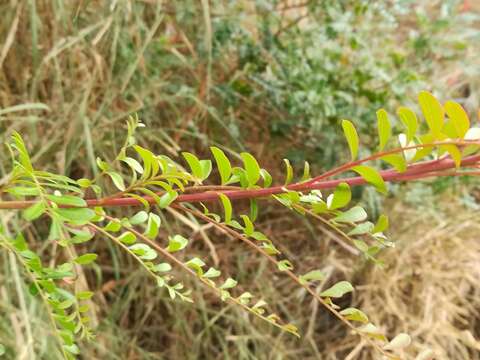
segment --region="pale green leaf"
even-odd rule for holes
[[[407,130],[406,135],[406,143],[408,144],[415,137],[417,129],[418,129],[418,121],[416,115],[411,109],[404,107],[399,107],[397,111],[398,116],[399,116],[402,123],[403,123]]]
[[[359,222],[364,220],[367,218],[367,214],[365,210],[361,207],[359,206],[355,206],[350,209],[342,213],[333,219],[338,222]]]
[[[387,344],[382,348],[385,350],[389,350],[389,351],[402,349],[409,346],[411,343],[411,337],[407,334],[405,333],[401,333],[396,336]]]
[[[176,235],[172,237],[169,237],[169,244],[167,248],[166,249],[168,252],[173,253],[179,251],[183,249],[187,246],[188,243],[188,239],[180,235]]]
[[[238,282],[235,280],[231,278],[228,278],[219,288],[223,290],[229,289],[234,287],[236,286]]]
[[[221,272],[218,270],[212,267],[211,266],[203,275],[203,277],[209,278],[213,278],[217,277],[221,275]]]
[[[125,184],[123,179],[121,175],[115,172],[110,172],[112,171],[108,172],[107,173],[112,180],[115,186],[121,191],[125,191]]]
[[[300,280],[304,282],[313,281],[321,281],[325,279],[325,273],[320,270],[312,270],[305,274],[300,276]]]
[[[157,272],[167,272],[171,271],[172,267],[169,263],[159,263],[153,267],[153,270]]]
[[[134,216],[129,219],[130,224],[135,225],[140,224],[148,220],[148,213],[144,211],[141,211],[137,213]]]
[[[340,281],[328,289],[324,291],[320,294],[320,296],[325,297],[337,298],[341,297],[347,293],[352,292],[354,289],[352,285],[347,281]]]
[[[360,224],[359,224],[347,234],[351,236],[357,235],[361,235],[369,233],[373,230],[374,226],[374,224],[368,221]]]
[[[138,243],[133,245],[129,246],[129,249],[141,259],[144,260],[154,260],[158,255],[155,250],[150,247],[149,245],[145,244]]]

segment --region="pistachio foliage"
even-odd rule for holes
[[[388,181],[408,181],[435,176],[475,175],[480,161],[479,148],[480,129],[471,127],[468,116],[459,104],[451,101],[442,104],[427,91],[419,94],[419,104],[426,122],[420,122],[413,110],[401,106],[396,113],[404,131],[394,135],[396,128],[383,108],[377,112],[378,136],[378,152],[359,159],[360,140],[353,122],[344,119],[342,126],[352,161],[313,177],[306,162],[302,176],[297,180],[290,162],[285,158],[285,178],[276,185],[268,171],[261,166],[252,154],[244,152],[234,162],[220,147],[211,147],[212,159],[201,159],[189,152],[182,152],[183,160],[157,154],[139,145],[136,139],[138,129],[145,126],[134,116],[127,121],[127,139],[112,163],[97,158],[98,176],[93,179],[74,179],[35,168],[21,135],[14,132],[7,147],[12,156],[12,171],[0,187],[2,198],[0,209],[7,211],[20,211],[25,223],[42,218],[49,226],[48,243],[65,249],[63,260],[42,258],[33,245],[27,242],[21,231],[8,224],[0,229],[0,247],[16,256],[30,282],[31,295],[40,297],[51,322],[51,328],[65,359],[75,359],[81,352],[79,342],[94,339],[94,330],[91,325],[91,305],[96,295],[84,284],[79,283],[83,270],[99,259],[95,251],[77,254],[76,247],[98,237],[106,239],[130,256],[163,293],[174,301],[194,302],[196,295],[182,283],[182,274],[193,277],[223,301],[232,303],[259,319],[295,336],[301,336],[301,331],[294,325],[295,319],[282,319],[260,295],[240,290],[235,278],[208,264],[209,260],[191,254],[189,234],[170,233],[164,236],[172,227],[162,224],[161,212],[168,211],[175,216],[192,216],[244,244],[253,252],[265,257],[272,265],[272,271],[278,271],[302,288],[342,322],[387,358],[399,359],[398,351],[410,345],[410,336],[396,333],[390,341],[379,325],[372,324],[363,310],[352,307],[342,308],[336,303],[345,295],[355,291],[353,285],[344,279],[324,289],[316,289],[325,278],[322,269],[302,269],[279,250],[279,246],[255,224],[263,202],[271,200],[299,214],[320,222],[338,235],[344,245],[365,259],[381,266],[380,252],[395,245],[385,234],[389,224],[387,216],[381,214],[378,219],[370,219],[365,209],[352,202],[351,186],[367,184],[383,194],[388,193]],[[134,206],[139,209],[132,217],[116,217],[109,214],[109,209],[116,206]],[[250,210],[246,215],[234,210],[237,199],[250,199]],[[216,213],[211,205],[212,200],[220,203],[222,211]],[[96,199],[85,199],[87,190],[96,193]],[[9,350],[2,344],[0,348],[4,353]]]

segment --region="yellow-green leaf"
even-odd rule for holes
[[[368,323],[368,319],[367,315],[360,310],[352,307],[340,311],[340,314],[344,316],[344,318],[348,320],[355,321],[363,323]]]
[[[380,158],[392,166],[399,172],[404,172],[407,168],[407,163],[405,159],[402,155],[398,154],[391,154],[383,156]]]
[[[325,297],[337,298],[341,297],[345,294],[353,291],[354,289],[352,285],[347,281],[340,281],[328,289],[324,291],[320,294],[320,296]]]
[[[387,112],[383,109],[381,109],[376,112],[377,117],[378,133],[380,142],[379,145],[379,150],[382,151],[387,143],[391,136],[391,126],[389,121]]]
[[[342,120],[342,127],[349,146],[351,154],[352,160],[354,160],[357,156],[358,152],[359,140],[357,132],[352,122],[348,120]]]
[[[400,107],[397,109],[397,113],[400,118],[401,122],[403,123],[407,130],[406,134],[407,140],[406,138],[406,143],[409,144],[410,142],[414,137],[418,128],[418,121],[415,113],[410,109],[406,107]]]
[[[455,102],[451,101],[447,101],[444,107],[445,111],[453,124],[457,134],[459,138],[464,138],[465,135],[470,127],[470,121],[467,114],[461,105]]]
[[[285,184],[283,185],[287,185],[290,184],[293,178],[293,169],[291,165],[289,160],[285,158],[285,159],[282,160],[284,161],[286,168],[286,173]]]
[[[232,219],[232,207],[230,199],[225,195],[221,193],[219,193],[219,197],[222,203],[224,210],[224,220],[228,225]]]
[[[244,152],[240,154],[242,158],[244,166],[246,172],[246,176],[249,184],[251,186],[255,185],[258,181],[260,177],[260,167],[257,161],[251,154]]]
[[[438,100],[430,93],[426,91],[421,91],[418,97],[418,100],[424,116],[430,131],[435,138],[440,134],[444,124],[444,110],[442,106]]]
[[[336,188],[334,192],[332,200],[328,207],[331,209],[336,209],[341,208],[345,206],[350,202],[351,198],[351,192],[350,188],[348,184],[344,182],[341,182]]]
[[[231,163],[225,154],[220,148],[216,147],[210,147],[210,149],[215,159],[220,176],[222,185],[226,184],[230,178],[232,171]]]
[[[448,152],[455,164],[456,168],[459,168],[461,164],[462,156],[460,151],[456,145],[441,145],[440,148]]]
[[[371,167],[362,165],[360,165],[352,168],[352,170],[356,172],[361,176],[369,183],[373,185],[374,185],[378,192],[386,194],[387,190],[386,185],[384,181],[379,172],[375,169]]]

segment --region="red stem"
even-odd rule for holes
[[[366,182],[361,176],[340,179],[328,180],[319,180],[293,184],[286,186],[276,186],[268,188],[256,189],[226,190],[221,192],[232,200],[247,199],[265,197],[286,192],[286,190],[297,191],[307,191],[317,189],[334,189],[340,182],[345,182],[352,186],[364,185]],[[443,158],[410,165],[405,172],[400,173],[393,169],[379,171],[385,182],[396,182],[420,179],[433,176],[462,175],[459,173],[443,172],[450,169],[455,169],[455,162],[449,157]],[[107,198],[103,199],[92,199],[86,200],[88,207],[102,206],[106,207],[129,206],[139,206],[143,204],[134,198]],[[175,200],[176,203],[189,202],[187,203],[216,201],[218,198],[219,191],[205,191],[200,193],[182,194]],[[0,202],[0,209],[23,209],[28,207],[35,203],[35,201],[7,201],[5,202]],[[480,155],[474,155],[463,158],[461,166],[466,167],[474,165],[480,161]],[[144,199],[151,204],[155,204],[155,199],[150,196],[144,196]],[[319,179],[319,177],[313,179]]]

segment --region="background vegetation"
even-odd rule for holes
[[[183,149],[203,155],[210,145],[220,145],[233,155],[248,148],[275,174],[283,157],[300,164],[306,158],[318,172],[348,157],[339,124],[342,118],[351,119],[365,140],[374,132],[375,111],[382,106],[392,112],[397,104],[412,104],[419,89],[432,90],[440,99],[455,98],[473,115],[479,110],[479,6],[473,1],[263,1],[190,0],[174,1],[9,1],[0,2],[0,124],[3,143],[15,129],[23,134],[37,166],[77,178],[95,175],[95,157],[112,160],[124,138],[126,117],[136,113],[148,127],[138,139],[150,148],[176,158]],[[346,278],[361,286],[348,303],[363,305],[375,322],[387,326],[387,331],[412,333],[417,349],[430,346],[444,359],[480,359],[480,290],[478,285],[480,246],[476,237],[478,218],[474,183],[445,180],[402,188],[385,204],[369,191],[355,194],[374,210],[383,205],[396,221],[390,235],[399,245],[384,256],[388,267],[380,270],[360,261],[334,241],[336,236],[320,225],[286,216],[286,211],[266,208],[260,218],[264,231],[278,242],[288,257],[328,272],[328,282]],[[128,259],[100,240],[93,245],[103,256],[98,266],[85,275],[99,305],[96,309],[97,342],[84,344],[86,358],[127,359],[338,359],[371,359],[373,355],[330,316],[284,280],[265,273],[265,261],[253,256],[220,233],[187,218],[174,225],[192,234],[195,250],[219,264],[252,290],[257,290],[306,331],[300,341],[250,319],[206,294],[191,305],[169,301]],[[0,343],[6,344],[16,359],[56,358],[55,345],[47,335],[50,328],[40,303],[28,296],[28,288],[14,259],[2,253],[0,257]],[[41,240],[48,228],[40,224],[22,229],[30,243],[40,249],[48,249]],[[7,152],[0,153],[1,177],[6,176]],[[1,213],[3,224],[16,220],[12,213]],[[392,309],[406,317],[396,318]]]

